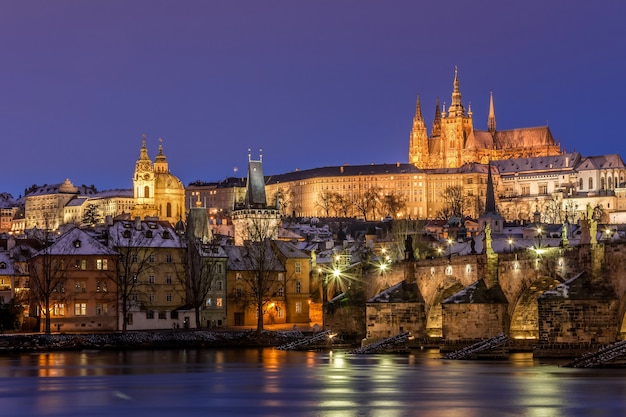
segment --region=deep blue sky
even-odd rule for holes
[[[172,171],[186,184],[195,180],[215,181],[233,175],[233,167],[239,167],[238,176],[246,173],[248,147],[256,158],[261,147],[266,175],[331,165],[406,162],[416,95],[421,94],[424,115],[430,129],[437,97],[449,104],[455,64],[458,68],[464,105],[472,104],[475,128],[486,129],[489,91],[494,93],[498,129],[548,125],[567,151],[576,150],[586,155],[619,153],[626,158],[626,24],[626,1],[573,2],[569,0],[493,1],[338,0],[294,1],[190,1],[126,0],[52,1],[4,0],[0,6],[0,135],[2,147],[2,172],[0,190],[18,196],[30,184],[57,183],[69,178],[76,184],[95,184],[98,189],[131,188],[135,160],[139,154],[142,133],[147,134],[150,157],[155,157],[160,136]]]

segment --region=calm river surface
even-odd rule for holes
[[[435,351],[401,355],[350,355],[343,352],[287,352],[270,349],[176,350],[108,352],[94,351],[26,354],[0,357],[0,416],[151,416],[331,416],[335,417],[366,416],[392,417],[397,416],[467,417],[508,416],[550,417],[561,416],[626,416],[626,369],[568,369],[534,360],[528,354],[520,354],[503,361],[443,361]]]

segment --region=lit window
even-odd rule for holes
[[[221,298],[217,298],[216,301],[216,306],[220,308],[223,307],[223,299]]]
[[[107,285],[105,281],[98,281],[97,286],[97,292],[108,292],[108,290]]]
[[[211,298],[207,298],[206,303],[206,307],[211,307],[212,305],[212,300]]]
[[[65,316],[65,305],[62,303],[57,303],[53,305],[52,314],[55,316]]]
[[[302,313],[302,302],[299,301],[295,303],[295,309],[296,313]]]
[[[283,318],[284,316],[284,310],[277,306],[275,307],[277,314],[278,318]]]
[[[97,265],[97,269],[100,270],[107,270],[108,268],[108,260],[106,259],[97,259],[96,263]]]
[[[75,303],[75,310],[74,312],[75,316],[86,316],[86,303]]]
[[[87,263],[88,262],[84,259],[80,261],[80,269],[82,270],[86,270]]]

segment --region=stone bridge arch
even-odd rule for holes
[[[426,335],[429,337],[443,337],[442,326],[442,313],[443,315],[442,301],[460,291],[465,287],[460,281],[455,278],[451,277],[440,283],[435,293],[429,294],[429,302],[427,302],[425,311],[426,315]]]
[[[509,314],[510,320],[509,337],[516,339],[539,339],[539,323],[538,298],[545,292],[560,284],[562,281],[548,276],[541,276],[532,281],[524,283],[520,288],[513,302],[509,304]]]

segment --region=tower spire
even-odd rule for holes
[[[496,128],[496,123],[495,112],[494,108],[493,95],[491,91],[490,93],[489,115],[488,118],[488,131],[493,135],[495,134]]]
[[[409,162],[421,168],[423,167],[424,158],[426,158],[428,154],[428,141],[427,130],[424,121],[421,109],[421,101],[418,93],[416,100],[416,110],[410,135],[409,152]]]
[[[432,129],[431,136],[434,137],[440,136],[441,132],[441,111],[439,99],[437,96],[436,103],[435,114]]]
[[[142,145],[140,151],[140,155],[139,159],[142,160],[148,160],[150,159],[148,155],[147,147],[146,142],[146,133],[142,134]]]
[[[453,86],[452,100],[448,110],[448,117],[461,116],[465,116],[465,112],[461,100],[461,95],[459,86],[458,71],[458,67],[455,66],[455,75],[454,79]]]
[[[422,114],[421,107],[420,95],[418,93],[416,101],[416,110],[414,120],[414,124],[418,122],[422,122],[423,124],[423,118]]]

